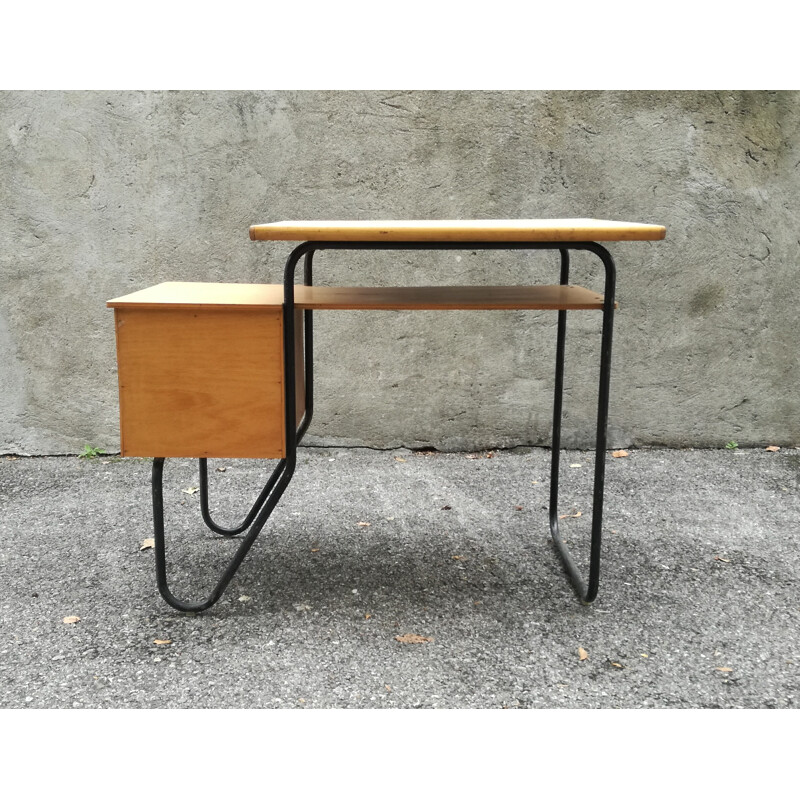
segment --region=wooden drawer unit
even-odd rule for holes
[[[223,457],[282,458],[285,454],[283,335],[282,287],[276,285],[238,284],[165,283],[107,302],[115,311],[120,410],[121,452],[123,456],[164,457]],[[304,411],[302,311],[295,313],[298,423]]]

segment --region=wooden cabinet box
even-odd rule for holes
[[[155,286],[108,302],[115,312],[120,408],[121,452],[123,456],[164,457],[225,457],[282,458],[285,454],[285,432],[282,287],[278,285],[172,283]],[[302,312],[295,312],[297,421],[304,413]]]

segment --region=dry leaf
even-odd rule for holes
[[[726,563],[730,563],[730,559],[723,558],[718,556],[715,556],[715,560],[717,560]]]
[[[78,616],[68,616],[64,618],[63,619],[63,623],[66,624],[73,624],[78,622],[82,619]]]
[[[462,560],[463,558],[463,556],[459,555],[456,555],[452,556],[453,561],[454,560]]]
[[[154,548],[155,542],[154,538],[150,538],[143,540],[140,547],[140,551],[151,548]]]
[[[717,667],[716,669],[719,671],[727,673],[734,671],[729,667]]]
[[[172,640],[168,639],[155,639],[154,638],[153,643],[157,645],[168,645],[172,643]]]
[[[199,490],[198,487],[189,487],[186,489],[182,490],[183,492],[191,495],[195,493]]]
[[[628,457],[629,453],[625,450],[617,450],[612,452],[612,457],[617,458],[619,458]]]
[[[405,635],[394,636],[395,640],[401,643],[407,644],[414,643],[426,643],[434,641],[433,637],[426,637],[415,634],[403,634]]]
[[[453,508],[449,505],[444,505],[441,510],[450,510]]]
[[[365,620],[371,619],[372,615],[368,613],[366,613],[364,617]]]
[[[577,518],[582,516],[582,512],[578,511],[577,512],[573,514],[569,514],[559,515],[559,519],[572,518]]]
[[[623,667],[624,666],[620,663],[616,662],[610,662],[612,666],[622,669]]]
[[[227,467],[222,466],[222,467],[215,468],[217,472],[225,472],[227,468]]]
[[[311,548],[311,552],[314,553],[319,552],[320,548]]]
[[[371,525],[371,523],[363,521],[359,521],[357,524],[362,527],[367,527]]]
[[[765,450],[771,452],[776,452],[782,449],[778,446],[771,445],[766,447]]]
[[[403,463],[407,462],[406,461],[406,459],[398,456],[396,458],[395,456],[395,461]]]
[[[589,657],[588,653],[584,648],[580,647],[578,649],[579,661],[587,660]]]
[[[252,599],[251,596],[243,595],[238,598],[238,601],[244,603],[248,602]]]
[[[488,452],[487,452],[485,457],[488,458],[493,458],[495,454],[491,451],[490,451]]]
[[[392,690],[392,689],[391,685],[387,684],[385,684],[385,690],[386,688],[387,692],[391,692]]]

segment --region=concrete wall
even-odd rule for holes
[[[721,446],[733,438],[741,444],[800,444],[799,286],[800,94],[764,92],[8,92],[0,93],[0,451],[40,454],[79,451],[84,444],[118,449],[114,328],[104,300],[165,280],[279,282],[288,243],[251,243],[246,232],[251,223],[297,218],[503,218],[587,216],[665,224],[665,242],[612,244],[619,276],[610,419],[611,445]],[[308,442],[379,446],[406,445],[458,449],[548,442],[556,314],[511,312],[322,312],[317,315],[317,409]],[[321,254],[315,263],[318,282],[392,284],[557,282],[556,255],[466,253],[382,255]],[[570,314],[565,425],[567,444],[590,444],[595,412],[599,317],[594,311]],[[575,259],[573,281],[600,288],[601,272],[589,255]]]

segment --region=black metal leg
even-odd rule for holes
[[[237,526],[230,528],[222,527],[214,522],[210,514],[208,498],[208,482],[207,459],[201,458],[199,462],[199,481],[200,503],[202,518],[208,528],[221,535],[228,537],[235,536],[247,530],[270,494],[286,464],[285,458],[280,460],[252,507],[242,522]]]
[[[558,515],[558,497],[564,358],[566,331],[566,311],[559,311],[558,323],[554,407],[549,518],[552,537],[574,589],[583,603],[589,604],[596,598],[599,586],[607,426],[609,399],[611,354],[615,292],[615,267],[610,255],[603,247],[594,244],[581,247],[596,253],[602,260],[606,270],[601,347],[601,355],[595,451],[595,464],[589,574],[588,585],[583,581],[560,535]],[[568,283],[569,268],[568,250],[561,249],[561,284]]]
[[[163,487],[163,476],[164,458],[154,458],[152,472],[152,488],[157,585],[161,594],[168,604],[181,611],[200,612],[216,603],[235,574],[291,479],[294,465],[284,468],[265,503],[258,513],[247,535],[243,540],[215,587],[205,601],[197,603],[185,602],[175,597],[169,589],[166,568],[166,553],[164,529]]]

